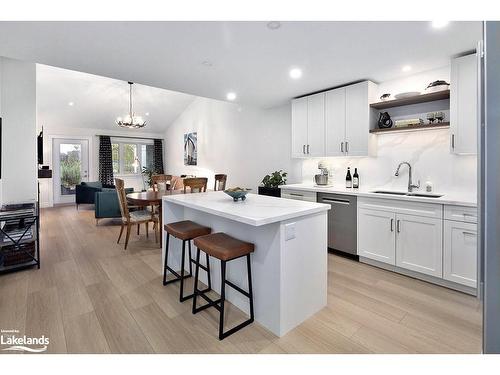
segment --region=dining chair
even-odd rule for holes
[[[192,193],[197,192],[195,191],[202,192],[206,192],[207,186],[208,178],[202,177],[198,177],[196,178],[185,178],[183,179],[184,189],[184,193],[186,193],[186,188],[189,187],[191,192]]]
[[[227,175],[225,174],[215,174],[215,180],[214,187],[214,191],[225,190],[227,178]]]
[[[153,191],[165,191],[170,189],[170,185],[172,184],[172,175],[162,174],[155,174],[157,175],[152,175],[151,180],[152,187]],[[168,186],[167,183],[171,183]]]
[[[170,184],[171,185],[170,188],[172,190],[182,190],[184,187],[183,182],[183,178],[182,178],[179,176],[172,176],[172,178]]]
[[[126,250],[128,245],[132,225],[138,225],[139,230],[140,225],[144,223],[146,227],[146,236],[148,236],[149,224],[151,222],[153,223],[153,227],[155,234],[155,241],[158,242],[158,238],[159,218],[155,213],[147,210],[129,211],[129,206],[127,202],[124,184],[124,180],[116,178],[115,180],[115,184],[119,202],[122,219],[120,232],[117,243],[120,241],[125,227],[127,228],[124,251]]]

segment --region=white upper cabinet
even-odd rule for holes
[[[478,130],[477,111],[478,91],[477,54],[473,54],[453,59],[451,63],[450,96],[450,149],[452,153],[459,154],[473,154],[477,153],[477,134]]]
[[[346,111],[345,113],[346,105],[345,87],[326,92],[325,105],[326,127],[326,156],[341,156],[345,155],[345,143]]]
[[[366,81],[345,87],[345,143],[345,154],[351,156],[368,156],[368,145],[370,122],[370,112],[369,101],[374,83]]]
[[[376,86],[373,82],[365,81],[360,83],[297,99],[292,101],[292,157],[356,156],[368,156],[368,145],[370,122],[370,109],[369,104],[373,98]]]
[[[308,109],[308,102],[307,97],[303,98],[295,99],[292,102],[292,157],[306,157],[307,133]]]
[[[308,101],[307,134],[307,140],[306,153],[312,157],[320,157],[325,155],[325,93],[321,93],[313,95],[307,97]]]

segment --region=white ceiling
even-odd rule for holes
[[[39,125],[118,130],[118,126],[115,123],[116,117],[127,115],[129,108],[129,86],[126,82],[105,77],[37,64],[37,121]],[[133,96],[134,112],[146,119],[147,123],[144,131],[162,133],[184,110],[194,99],[193,96],[172,91],[134,84],[133,89]],[[68,105],[72,102],[73,106]]]
[[[403,65],[410,64],[416,72],[447,65],[451,56],[474,48],[481,35],[481,22],[453,22],[443,29],[433,29],[429,22],[283,22],[279,29],[270,31],[265,22],[0,22],[0,55],[141,83],[152,86],[223,100],[227,91],[236,91],[238,102],[270,107],[283,103],[293,97],[361,79],[369,79],[379,82],[402,77],[405,73],[400,70]],[[294,81],[289,78],[288,71],[291,66],[300,66],[304,73],[300,80]],[[209,61],[211,66],[204,65],[203,61]]]

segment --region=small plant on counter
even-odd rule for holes
[[[276,171],[269,175],[267,175],[263,178],[262,183],[264,187],[269,188],[276,188],[281,185],[285,185],[286,183],[287,177],[287,173],[281,170],[277,171]]]

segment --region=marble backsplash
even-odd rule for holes
[[[320,160],[326,162],[330,169],[330,175],[334,185],[344,186],[347,167],[351,167],[352,174],[357,167],[361,186],[401,190],[406,190],[408,181],[408,170],[406,166],[402,167],[399,177],[394,176],[395,170],[400,162],[407,161],[412,165],[413,179],[415,183],[420,179],[421,185],[420,190],[425,190],[425,181],[431,181],[433,185],[433,191],[443,193],[454,191],[475,195],[477,190],[477,157],[473,155],[455,155],[450,153],[449,146],[449,129],[377,135],[371,135],[375,153],[368,157],[345,157],[315,158],[307,159],[302,162],[302,182],[309,183],[313,181],[313,175],[319,173],[317,165]]]

